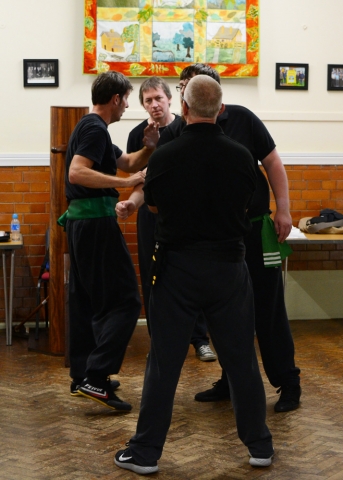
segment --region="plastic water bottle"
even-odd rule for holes
[[[18,215],[17,214],[13,214],[11,224],[11,241],[19,241],[20,239],[20,223],[18,219]]]

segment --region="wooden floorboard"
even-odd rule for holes
[[[273,465],[265,470],[249,467],[246,449],[237,437],[231,402],[199,403],[194,401],[194,394],[209,387],[219,378],[220,370],[218,362],[205,363],[198,360],[190,346],[176,395],[173,419],[162,458],[159,462],[160,473],[145,477],[117,468],[113,462],[114,455],[134,433],[138,415],[144,371],[149,342],[146,326],[137,326],[128,348],[120,374],[114,377],[122,383],[117,395],[133,404],[133,410],[128,414],[115,413],[88,399],[69,396],[69,376],[62,357],[53,357],[29,351],[27,339],[14,337],[12,347],[5,346],[5,332],[0,332],[0,480],[95,480],[151,478],[167,480],[235,480],[265,479],[282,480],[343,480],[343,320],[291,321],[296,349],[296,363],[301,369],[303,393],[301,407],[295,411],[277,415],[272,408],[278,397],[275,389],[271,387],[262,370],[267,398],[267,423],[274,437],[275,456]]]

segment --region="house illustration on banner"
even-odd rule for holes
[[[125,51],[124,42],[123,42],[120,34],[111,29],[110,31],[104,32],[101,35],[101,44],[102,48],[108,51],[116,53],[121,53]]]
[[[219,48],[232,48],[238,46],[242,46],[242,42],[243,40],[241,31],[237,28],[221,26],[213,37],[211,42],[212,46]]]

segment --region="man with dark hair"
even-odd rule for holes
[[[274,407],[276,412],[284,412],[296,409],[300,403],[300,370],[294,364],[294,345],[289,325],[284,299],[281,258],[289,253],[283,251],[285,240],[291,231],[292,223],[289,208],[288,184],[286,173],[275,147],[275,143],[264,125],[250,110],[238,105],[226,105],[225,110],[218,118],[217,122],[222,128],[225,134],[248,148],[254,158],[257,177],[257,189],[248,208],[248,215],[252,222],[253,228],[244,240],[246,248],[246,260],[253,283],[255,310],[255,326],[264,368],[269,381],[282,394]],[[205,402],[224,400],[230,398],[230,391],[227,376],[223,369],[221,379],[214,383],[212,388],[195,395],[195,400]],[[196,74],[208,74],[210,69],[214,72],[210,75],[220,82],[219,74],[208,65],[196,64],[185,68],[181,73],[178,90],[183,94],[190,79]],[[269,239],[275,237],[276,248],[282,250],[276,263],[265,262],[263,240],[267,235]],[[159,144],[165,144],[179,136],[184,126],[181,121],[167,128],[161,137]],[[270,204],[269,185],[259,166],[258,161],[262,163],[274,195],[277,207],[274,217],[274,226],[270,219]]]
[[[130,338],[137,322],[141,307],[136,277],[131,258],[116,219],[115,206],[119,196],[117,188],[134,186],[144,181],[145,173],[139,170],[146,164],[158,141],[158,125],[151,123],[144,131],[143,148],[135,153],[124,153],[112,143],[108,130],[108,124],[119,121],[128,105],[128,97],[132,89],[131,84],[123,74],[112,71],[98,75],[92,86],[93,110],[78,122],[70,138],[67,151],[65,180],[68,209],[58,222],[66,227],[70,258],[69,306],[70,332],[70,358],[71,394],[85,396],[113,409],[125,411],[131,410],[131,405],[119,399],[112,390],[119,385],[110,382],[109,375],[118,373]],[[129,173],[138,172],[127,178],[116,177],[117,168]]]
[[[142,122],[130,132],[127,144],[127,153],[134,152],[142,148],[143,143],[144,130],[149,123],[158,122],[160,133],[178,117],[170,112],[170,106],[172,95],[169,86],[166,81],[162,78],[154,76],[146,79],[140,86],[139,95],[140,102],[149,115],[148,119]],[[155,240],[154,236],[156,223],[156,216],[150,211],[144,202],[138,210],[137,219],[138,254],[141,279],[147,325],[150,333],[149,320],[149,302],[151,286],[150,270],[152,258],[155,246]],[[195,347],[196,354],[201,361],[212,361],[216,360],[216,356],[210,347],[208,338],[206,320],[200,316],[197,322],[191,340],[191,344]]]
[[[182,112],[187,124],[179,138],[155,151],[150,160],[144,190],[146,203],[157,216],[156,239],[159,247],[155,253],[156,266],[150,304],[151,348],[147,364],[136,434],[130,439],[127,449],[118,451],[115,457],[115,465],[139,474],[148,474],[158,471],[157,461],[161,456],[167,433],[171,422],[174,397],[182,366],[188,352],[188,346],[195,322],[201,311],[205,314],[213,343],[230,380],[233,393],[233,402],[239,438],[248,447],[251,466],[266,467],[271,464],[273,453],[272,438],[266,423],[266,399],[254,347],[254,319],[253,296],[249,273],[245,262],[243,238],[252,228],[246,214],[246,208],[256,186],[256,175],[253,158],[247,149],[227,137],[216,123],[216,118],[223,110],[221,86],[207,75],[198,75],[190,80],[182,102]],[[206,230],[202,219],[206,218]]]
[[[255,310],[255,328],[265,372],[271,385],[278,389],[277,393],[282,393],[274,408],[276,412],[284,412],[293,410],[299,407],[301,393],[299,368],[295,366],[294,355],[294,344],[286,311],[282,278],[281,255],[285,256],[288,252],[276,252],[279,258],[276,263],[265,262],[263,239],[268,238],[273,240],[276,250],[283,249],[286,244],[283,243],[291,231],[292,223],[289,208],[288,184],[286,173],[276,149],[275,143],[261,120],[244,106],[230,104],[225,106],[225,111],[218,117],[217,122],[228,136],[248,148],[254,159],[257,178],[257,189],[248,208],[248,215],[252,222],[252,231],[244,239],[246,250],[246,260],[253,283]],[[210,389],[195,395],[195,400],[205,402],[217,401],[230,399],[230,390],[226,373],[222,369],[222,376]],[[187,67],[181,72],[178,90],[182,96],[190,79],[199,74],[209,75],[220,83],[218,72],[207,65],[198,63]],[[164,130],[157,145],[163,145],[179,137],[186,123],[178,118]],[[137,187],[128,201],[122,205],[122,213],[134,211],[143,200],[138,192],[141,187]],[[270,218],[270,204],[269,185],[259,166],[259,160],[262,164],[275,197],[277,207],[274,217],[274,226]]]

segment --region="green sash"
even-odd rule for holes
[[[250,219],[251,223],[262,219],[262,227],[261,231],[263,254],[264,266],[268,268],[269,267],[277,267],[282,265],[282,261],[293,252],[291,248],[287,242],[279,243],[275,229],[273,220],[271,219],[269,214],[266,214]]]
[[[61,226],[65,228],[67,220],[75,220],[82,219],[99,218],[109,216],[116,216],[115,207],[119,198],[107,196],[105,197],[78,199],[71,200],[67,210],[62,216],[58,218],[57,223]]]

